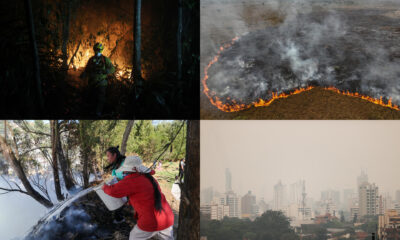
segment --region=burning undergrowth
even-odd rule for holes
[[[400,62],[400,25],[398,19],[387,17],[387,10],[377,9],[331,9],[311,8],[299,13],[296,8],[289,8],[282,24],[247,33],[220,48],[218,55],[206,66],[203,82],[204,92],[208,97],[213,105],[226,112],[238,111],[254,106],[267,106],[277,99],[309,90],[314,86],[322,86],[339,93],[360,98],[382,105],[397,109],[392,103],[400,104],[400,70],[399,66]]]

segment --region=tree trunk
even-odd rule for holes
[[[125,155],[126,151],[127,142],[133,126],[134,124],[134,120],[129,120],[126,126],[123,136],[121,144],[121,154],[124,155]]]
[[[62,148],[60,132],[60,127],[58,121],[55,121],[55,126],[54,124],[55,129],[55,133],[56,149],[58,162],[60,163],[61,170],[64,180],[65,185],[68,191],[69,190],[73,188],[75,184],[74,183],[73,176],[72,178],[70,167],[67,159],[64,155],[63,148]]]
[[[57,156],[57,137],[57,124],[58,126],[57,120],[52,120],[50,121],[51,129],[51,134],[52,154],[52,161],[51,161],[53,172],[55,189],[56,195],[58,200],[60,201],[64,199],[64,198],[61,192],[61,187],[60,182],[58,165]]]
[[[37,43],[35,37],[35,32],[34,19],[33,15],[32,8],[31,0],[25,0],[28,24],[30,29],[30,40],[31,40],[33,56],[34,62],[33,61],[34,67],[34,76],[36,83],[36,87],[38,98],[40,111],[42,112],[44,109],[44,105],[42,93],[42,88],[41,84],[40,71],[39,57]]]
[[[134,51],[134,63],[133,61],[134,71],[135,81],[141,81],[142,77],[141,72],[141,5],[142,1],[140,0],[136,0],[135,9],[135,15],[134,20],[135,20],[134,24],[135,28],[134,32],[134,46],[135,44]]]
[[[195,239],[199,239],[200,229],[200,138],[200,120],[188,120],[187,129],[186,163],[184,170],[184,182],[181,188],[181,198],[179,212],[178,240]]]
[[[15,155],[10,146],[6,143],[5,139],[1,135],[0,138],[0,147],[5,158],[16,174],[22,183],[25,189],[27,195],[31,196],[33,198],[41,204],[47,208],[53,207],[53,203],[48,199],[47,199],[34,189],[27,178],[22,166],[18,160],[16,159]]]
[[[4,120],[4,136],[6,143],[7,141],[7,120]]]
[[[89,170],[90,164],[90,157],[92,148],[91,147],[91,137],[88,133],[88,129],[91,127],[92,121],[88,120],[83,120],[79,122],[79,134],[81,162],[83,168],[82,169],[82,173],[84,188],[88,188],[89,186],[89,178],[90,174]]]
[[[67,50],[69,37],[70,19],[70,14],[72,1],[67,0],[67,1],[64,0],[64,6],[62,10],[63,14],[63,20],[62,39],[62,54],[63,68],[66,72],[68,69],[68,48]]]
[[[83,178],[84,188],[88,188],[89,186],[89,155],[86,150],[82,150],[81,154],[83,163],[82,162],[83,168],[83,172],[82,174]]]
[[[178,0],[178,20],[177,39],[177,59],[178,63],[177,66],[177,75],[178,81],[181,81],[182,79],[182,30],[183,26],[182,25],[183,17],[182,8],[183,0]]]

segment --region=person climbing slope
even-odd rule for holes
[[[156,172],[144,166],[140,157],[136,156],[130,156],[125,158],[122,166],[115,170],[123,173],[123,179],[117,183],[112,185],[105,184],[103,187],[103,191],[110,196],[118,198],[129,196],[129,202],[136,212],[134,218],[137,218],[137,223],[130,233],[129,240],[143,240],[153,238],[164,240],[173,240],[173,230],[174,216],[172,210],[165,197],[157,181],[153,176]]]

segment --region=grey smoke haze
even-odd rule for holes
[[[220,192],[224,192],[225,186],[225,169],[229,168],[232,174],[232,187],[236,192],[243,194],[250,190],[256,193],[258,198],[263,197],[267,200],[271,200],[273,196],[273,187],[280,179],[285,184],[290,184],[302,179],[306,181],[306,189],[308,196],[318,200],[321,191],[329,189],[343,190],[349,188],[356,190],[356,179],[362,169],[368,171],[369,181],[378,184],[380,193],[389,192],[393,197],[396,190],[400,189],[400,149],[399,145],[400,127],[400,121],[201,121],[201,189],[211,187]]]
[[[216,4],[217,1],[203,3],[202,11],[201,40],[202,48],[213,49],[208,52],[204,49],[202,57],[203,65],[209,61],[208,55],[214,55],[223,40],[227,41],[236,36],[242,36],[232,47],[224,52],[219,61],[209,69],[209,87],[223,98],[230,97],[248,103],[261,98],[271,98],[271,91],[280,92],[315,83],[325,86],[335,86],[343,90],[357,91],[376,97],[392,97],[395,103],[400,104],[400,33],[400,5],[386,1],[339,1],[317,1],[305,0],[285,1],[269,0],[265,1],[222,1]],[[276,13],[284,21],[274,27],[262,18]],[[213,5],[218,11],[212,15],[208,14],[207,4]],[[257,12],[257,8],[268,10],[264,15]]]

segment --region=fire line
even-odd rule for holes
[[[251,108],[252,107],[266,107],[270,105],[277,99],[286,98],[290,96],[298,94],[303,92],[308,91],[314,88],[313,86],[309,86],[304,88],[299,88],[292,91],[288,93],[279,93],[272,92],[272,98],[268,99],[269,100],[259,99],[249,104],[239,103],[236,100],[226,99],[230,102],[225,103],[213,92],[209,89],[207,85],[207,81],[209,78],[208,71],[212,65],[216,63],[219,59],[223,51],[233,46],[240,37],[235,37],[229,42],[222,45],[217,53],[207,65],[204,70],[204,76],[202,80],[203,89],[203,93],[206,95],[210,102],[212,104],[220,110],[224,112],[236,112]],[[355,92],[355,93],[338,89],[338,88],[332,86],[323,88],[323,89],[337,93],[343,95],[357,98],[385,107],[399,111],[400,107],[392,103],[392,97],[386,102],[383,100],[382,95],[379,99],[375,98]]]

